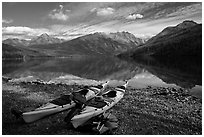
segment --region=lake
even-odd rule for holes
[[[149,60],[140,60],[142,59],[128,61],[119,59],[114,57],[79,57],[75,58],[69,58],[47,59],[38,59],[25,61],[17,60],[2,60],[2,75],[13,78],[18,78],[32,76],[39,78],[45,81],[55,80],[63,80],[66,82],[74,79],[79,81],[82,80],[81,78],[99,81],[112,80],[112,83],[118,83],[124,80],[129,80],[129,86],[136,88],[144,88],[148,86],[156,86],[182,88],[188,89],[192,95],[202,98],[202,65],[199,65],[200,63],[193,61],[188,60],[179,62],[177,61],[171,62],[171,61],[163,63],[161,61]]]

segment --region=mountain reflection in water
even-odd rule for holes
[[[161,61],[157,61],[150,59],[146,60],[142,59],[139,59],[132,61],[121,60],[117,58],[111,57],[90,57],[88,58],[75,58],[53,59],[42,59],[30,60],[26,62],[19,61],[5,60],[2,61],[3,66],[2,70],[4,76],[15,78],[30,76],[34,76],[47,81],[61,76],[68,75],[73,75],[78,77],[96,80],[117,80],[119,81],[129,79],[130,81],[129,86],[136,88],[144,88],[147,86],[162,86],[166,87],[169,86],[178,87],[182,87],[188,89],[192,89],[191,93],[197,95],[195,96],[201,97],[202,91],[201,87],[202,79],[202,65],[196,62],[187,61],[179,62],[169,62],[161,63]]]

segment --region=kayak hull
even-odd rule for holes
[[[49,115],[55,114],[72,108],[77,104],[73,101],[72,101],[68,104],[62,105],[58,105],[51,103],[50,102],[32,111],[28,112],[26,112],[22,113],[22,117],[23,119],[26,123],[30,123],[40,119]],[[86,100],[89,100],[97,95],[97,94],[102,90],[94,87],[90,87],[88,90],[87,94],[85,96]],[[75,92],[81,92],[79,91],[81,90],[77,91]]]
[[[75,106],[76,105],[75,102],[70,103],[72,104],[68,104],[66,105],[60,106],[50,103],[49,103],[44,107],[46,108],[40,109],[36,109],[35,111],[27,112],[23,113],[22,116],[23,120],[27,123],[30,123],[40,119],[49,115],[50,115],[64,111],[69,109]]]
[[[80,114],[74,116],[71,120],[71,122],[74,128],[76,128],[80,126],[81,125],[82,125],[90,119],[103,113],[111,108],[122,99],[123,95],[124,97],[125,90],[124,90],[118,89],[120,90],[116,90],[116,97],[112,98],[108,98],[104,100],[107,104],[107,105],[103,106],[105,107],[99,108],[88,106],[85,107]]]

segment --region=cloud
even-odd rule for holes
[[[33,32],[34,30],[28,27],[16,26],[11,26],[9,27],[3,27],[2,29],[2,33],[5,34],[12,34],[10,33],[15,34],[23,34]]]
[[[100,9],[94,8],[89,11],[94,12],[96,12],[98,16],[105,16],[113,14],[115,11],[116,10],[110,7],[106,7],[108,8],[98,8]]]
[[[67,12],[70,12],[70,10],[63,10],[64,6],[63,5],[59,5],[59,8],[61,9],[54,9],[50,12],[48,16],[52,19],[56,20],[65,21],[69,19],[69,15],[68,17]]]
[[[112,27],[109,27],[116,21],[112,22],[112,21],[109,23],[103,23],[103,22],[95,24],[89,24],[83,23],[75,25],[64,25],[58,24],[49,26],[50,30],[54,31],[57,35],[58,38],[69,39],[77,38],[77,37],[93,33],[98,32],[112,32]]]
[[[3,39],[8,38],[13,38],[26,39],[30,39],[43,33],[49,33],[47,34],[52,35],[56,34],[48,29],[44,28],[33,28],[22,26],[10,26],[8,27],[3,27],[2,29],[2,33]]]
[[[198,13],[202,14],[202,4],[200,3],[196,4],[195,4],[180,8],[175,9],[174,11],[170,13],[166,13],[166,17],[170,17],[185,16],[196,16],[196,14],[200,14]]]
[[[13,22],[13,20],[11,19],[2,19],[2,23],[4,23],[9,24]]]
[[[97,10],[97,9],[98,8],[94,8],[89,11],[94,12]]]
[[[126,19],[131,20],[140,19],[144,17],[143,15],[139,14],[132,14],[128,16],[127,15]]]
[[[63,5],[59,5],[59,6],[61,9],[62,10],[63,9]]]

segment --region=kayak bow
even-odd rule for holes
[[[115,90],[110,90],[106,92],[99,97],[97,96],[87,102],[86,106],[81,110],[81,112],[73,117],[70,122],[71,122],[74,128],[76,128],[81,125],[82,125],[90,119],[103,113],[112,107],[122,99],[124,95],[126,88],[128,84],[127,80],[126,82],[123,86],[119,86],[114,89]],[[102,96],[102,100],[100,100],[101,98]],[[99,100],[97,99],[100,98]]]
[[[47,116],[64,111],[68,109],[73,108],[76,104],[76,103],[73,99],[73,94],[76,94],[77,96],[81,96],[85,98],[85,100],[89,100],[96,96],[98,94],[102,91],[104,90],[107,85],[109,81],[106,81],[104,84],[96,86],[87,87],[83,89],[81,89],[72,93],[68,95],[64,95],[59,98],[56,99],[51,101],[46,104],[45,104],[40,107],[28,112],[23,112],[17,111],[13,109],[10,111],[17,117],[15,118],[22,117],[23,119],[26,123],[30,123],[40,119]]]

